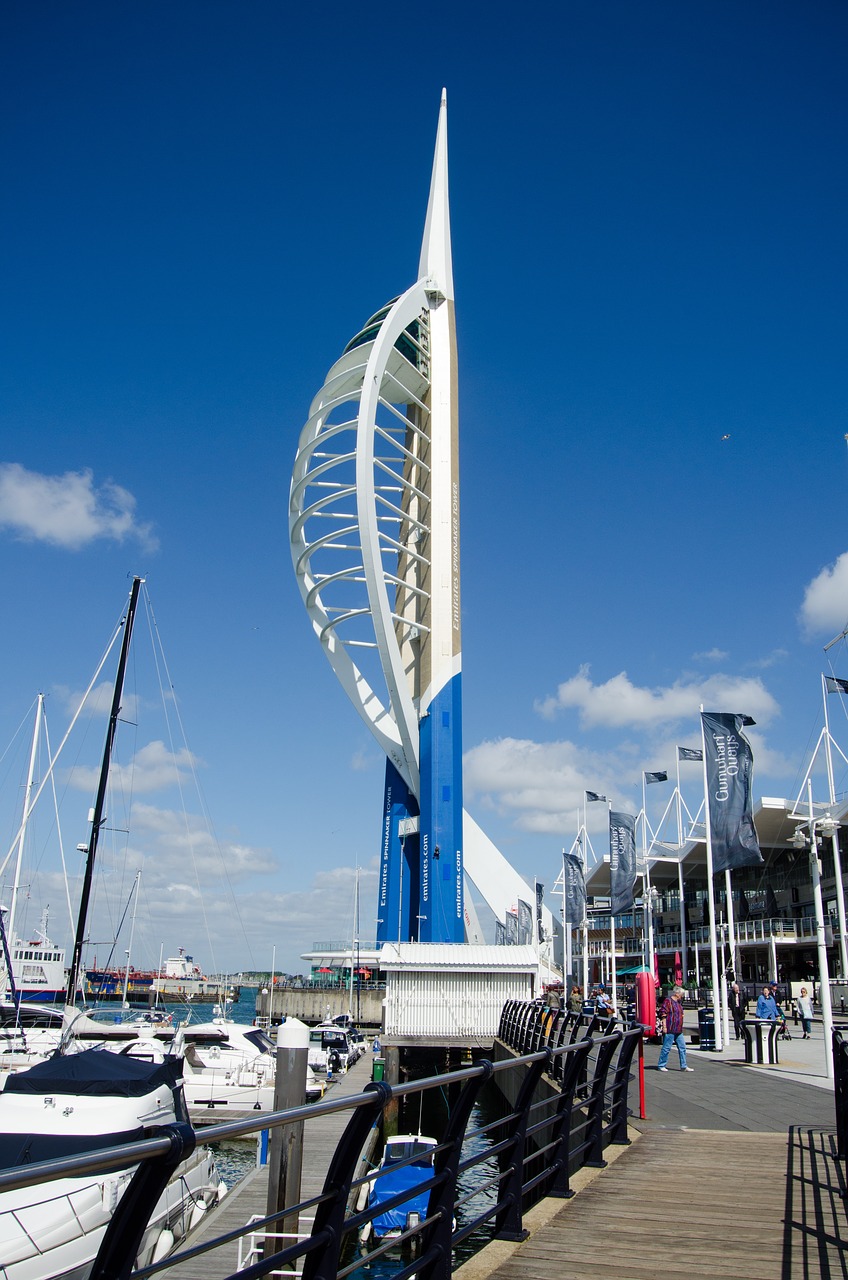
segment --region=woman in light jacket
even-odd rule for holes
[[[802,986],[799,995],[796,1000],[796,1007],[803,1026],[803,1039],[811,1038],[812,1023],[813,1017],[813,1004],[806,987]]]

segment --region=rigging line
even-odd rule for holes
[[[144,596],[145,608],[153,652],[153,660],[160,692],[169,744],[174,764],[175,783],[179,795],[187,844],[192,853],[192,865],[211,958],[213,971],[219,972],[211,936],[211,931],[205,905],[205,897],[200,880],[180,772],[177,763],[177,752],[167,702],[166,688],[161,674],[164,668],[167,686],[190,764],[191,771],[197,788],[197,780],[194,768],[192,753],[188,750],[185,733],[180,718],[173,682],[170,676],[162,642],[149,594],[145,588]]]
[[[24,725],[30,722],[34,708],[36,704],[38,695],[37,694],[30,704],[8,744],[0,755],[0,765],[4,761],[6,756],[12,748],[23,729]]]
[[[51,777],[51,783],[57,832],[63,875],[63,879],[71,931],[73,934],[74,924],[74,915],[71,901],[69,881],[59,816],[58,800],[55,783],[55,778]],[[46,707],[43,711],[43,720],[48,762],[52,759],[46,713]]]
[[[42,780],[29,805],[10,849],[0,866],[0,877],[4,873],[13,854],[15,847],[23,829],[48,780],[52,777],[55,766],[91,691],[102,670],[115,643],[123,628],[123,614],[103,655],[57,750],[56,754],[51,761],[46,775]]]
[[[148,622],[154,642],[154,661],[164,708],[166,704],[161,671],[164,672],[176,719],[185,748],[188,764],[205,820],[207,834],[214,843],[219,858],[219,862],[248,951],[252,966],[253,962],[248,936],[228,873],[223,853],[214,828],[195,765],[194,755],[188,747],[187,738],[181,716],[160,633],[148,592],[145,587],[144,593]],[[220,975],[221,970],[218,964],[197,865],[183,794],[182,779],[176,769],[176,784],[180,795],[187,838],[192,852],[192,863],[214,972]],[[172,752],[176,758],[170,720],[166,710],[165,718]]]

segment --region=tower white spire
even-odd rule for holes
[[[447,139],[447,102],[446,89],[442,89],[430,190],[419,267],[419,280],[433,280],[445,297],[452,300],[454,296],[449,210]]]

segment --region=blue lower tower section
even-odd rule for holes
[[[463,943],[465,938],[464,920],[462,835],[463,831],[461,689],[461,676],[458,672],[433,699],[425,716],[420,720],[420,763],[421,785],[420,850],[421,863],[419,941],[437,943]]]
[[[379,880],[376,941],[380,943],[395,941],[418,941],[418,926],[420,879],[419,832],[404,834],[402,824],[418,816],[418,803],[392,762],[387,759],[384,798]]]

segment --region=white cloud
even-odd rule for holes
[[[717,662],[726,660],[729,655],[727,652],[717,648],[699,653],[693,654],[693,660],[698,661],[704,661]]]
[[[577,675],[560,685],[556,694],[536,703],[536,708],[545,718],[552,718],[557,712],[573,708],[579,711],[581,725],[585,728],[649,727],[697,717],[700,703],[712,709],[731,710],[750,715],[760,721],[767,721],[778,712],[777,704],[759,678],[745,678],[717,674],[701,680],[679,681],[668,687],[648,688],[635,686],[623,671],[601,685],[594,685],[589,677],[589,666],[582,666]]]
[[[0,528],[8,528],[24,541],[38,541],[69,550],[79,550],[97,539],[106,538],[121,542],[132,536],[148,551],[156,550],[157,544],[149,525],[138,524],[135,513],[136,501],[130,492],[109,480],[95,488],[92,472],[88,469],[51,476],[29,471],[17,463],[0,463]]]
[[[92,715],[109,716],[114,695],[114,681],[103,681],[91,689],[86,700],[86,708]],[[53,686],[53,694],[71,716],[77,712],[83,700],[85,690],[72,690],[65,686]],[[140,700],[136,694],[126,692],[122,695],[121,708],[122,719],[137,723],[139,716]]]
[[[805,633],[810,637],[824,633],[842,631],[848,619],[848,551],[840,555],[834,563],[824,568],[806,587],[800,613],[800,619]]]
[[[540,743],[525,739],[505,738],[484,742],[464,753],[464,786],[465,796],[483,808],[495,809],[510,816],[519,829],[540,833],[561,833],[574,830],[582,811],[585,789],[595,790],[616,801],[622,794],[621,787],[633,770],[632,762],[626,760],[626,750],[619,756],[601,756],[567,741]],[[598,806],[598,816],[603,826],[606,822],[606,808]]]
[[[197,767],[199,760],[185,747],[175,753],[169,750],[161,740],[154,740],[139,750],[127,765],[114,761],[110,767],[110,783],[113,788],[120,788],[125,794],[149,794],[186,781]],[[93,793],[98,787],[100,768],[77,766],[72,772],[69,783],[76,789]]]

